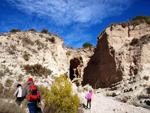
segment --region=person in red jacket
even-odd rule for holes
[[[23,99],[27,98],[27,105],[29,109],[30,113],[37,113],[35,112],[39,111],[39,107],[37,106],[38,102],[40,102],[41,97],[41,93],[39,88],[36,84],[35,86],[32,78],[29,78],[28,81],[27,85],[24,89],[22,95]],[[31,96],[35,96],[34,97],[39,93],[40,96],[38,100],[38,98],[34,100],[35,99],[31,100],[30,101]],[[36,93],[37,94],[32,94],[32,93]]]

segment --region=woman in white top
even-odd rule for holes
[[[17,87],[16,92],[15,90],[14,96],[16,96],[16,103],[19,105],[21,105],[22,99],[22,88],[21,84],[18,84]]]

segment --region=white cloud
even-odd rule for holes
[[[94,24],[99,23],[104,19],[109,16],[117,15],[120,14],[130,6],[134,0],[7,0],[8,2],[16,7],[20,10],[24,11],[31,14],[36,14],[41,17],[46,17],[53,22],[58,25],[68,25],[72,23],[72,22],[85,23]]]
[[[83,31],[77,32],[79,31],[73,31],[67,34],[64,34],[63,37],[64,37],[65,45],[71,47],[69,46],[74,46],[75,49],[80,47],[81,49],[82,47],[82,45],[87,42],[90,42],[91,44],[92,38],[92,37],[90,33],[86,33]]]

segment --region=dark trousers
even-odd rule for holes
[[[37,106],[37,103],[29,103],[28,106],[30,113],[42,113],[42,112],[41,108]]]
[[[20,106],[22,101],[22,97],[17,97],[16,99],[16,103]]]
[[[89,108],[91,108],[91,99],[87,99],[87,109],[89,104]]]

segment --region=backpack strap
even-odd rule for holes
[[[30,90],[34,89],[35,91],[37,89],[36,85],[30,86],[32,85],[27,85],[30,89]]]

